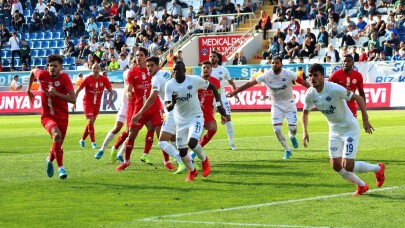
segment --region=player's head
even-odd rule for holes
[[[144,65],[146,63],[146,59],[149,55],[148,51],[147,49],[143,47],[139,47],[136,53],[135,58],[138,65]]]
[[[202,64],[202,75],[204,78],[208,78],[211,75],[212,71],[212,65],[210,61],[204,61]]]
[[[154,76],[159,69],[159,58],[155,56],[153,56],[146,59],[146,65],[148,73],[152,76]]]
[[[98,63],[94,63],[92,66],[92,70],[93,76],[97,76],[100,75],[101,69],[99,64]]]
[[[343,70],[346,72],[350,72],[353,68],[354,62],[353,56],[351,54],[348,54],[344,55],[342,63]]]
[[[215,51],[212,51],[210,54],[210,62],[214,65],[218,64],[219,60],[219,53]]]
[[[173,68],[172,76],[172,78],[174,74],[174,78],[179,79],[183,78],[184,77],[185,77],[186,70],[185,65],[183,62],[179,61],[177,61],[176,63],[175,61],[175,65],[174,63],[172,70]]]
[[[47,67],[49,72],[52,78],[53,77],[57,77],[62,69],[63,59],[60,55],[49,55],[47,58]]]
[[[282,60],[281,56],[274,56],[272,59],[271,63],[273,72],[276,74],[279,74],[281,71],[283,64],[282,65]]]
[[[311,85],[315,88],[323,88],[324,80],[324,69],[322,65],[320,64],[315,63],[315,64],[310,65],[308,70],[309,74],[308,74]]]

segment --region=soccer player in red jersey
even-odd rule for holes
[[[35,100],[35,95],[30,90],[35,77],[37,78],[41,86],[41,99],[42,105],[41,122],[44,128],[48,131],[52,138],[52,145],[50,154],[46,161],[48,177],[52,177],[54,173],[53,162],[56,158],[60,179],[66,179],[67,175],[63,165],[63,151],[62,146],[66,133],[68,125],[68,102],[73,104],[76,102],[76,98],[71,80],[68,74],[61,72],[63,60],[61,56],[57,55],[51,55],[47,57],[47,70],[43,70],[36,68],[31,70],[29,83],[27,89],[27,93],[31,101]]]
[[[342,68],[335,72],[329,77],[329,81],[336,83],[344,87],[349,91],[355,93],[357,88],[358,92],[359,90],[359,95],[366,101],[363,84],[363,78],[360,72],[353,70],[354,62],[353,56],[350,54],[346,54],[343,59]],[[348,106],[355,117],[357,117],[356,104],[355,100],[347,101]]]
[[[124,160],[116,169],[116,171],[122,171],[130,165],[130,158],[135,140],[139,132],[146,123],[150,121],[158,134],[162,125],[163,121],[161,110],[161,103],[159,99],[156,99],[149,109],[142,116],[137,122],[133,121],[133,117],[140,111],[147,99],[151,93],[151,81],[152,77],[148,74],[146,66],[146,59],[148,55],[148,50],[142,47],[137,50],[135,57],[138,64],[128,72],[128,86],[127,90],[128,98],[127,125],[129,129],[129,134],[125,144],[125,156]]]
[[[86,118],[88,122],[79,143],[81,147],[85,147],[85,140],[89,134],[92,144],[92,148],[96,149],[97,147],[95,139],[94,124],[100,109],[102,96],[105,88],[109,91],[109,95],[107,103],[107,108],[110,108],[113,93],[111,84],[108,78],[100,74],[101,69],[98,63],[92,64],[92,75],[90,75],[85,78],[80,86],[76,91],[76,97],[80,93],[82,89],[85,89],[85,94],[83,100],[83,107]],[[74,111],[76,107],[75,103],[72,109]]]
[[[206,89],[207,90],[200,89],[198,92],[198,96],[201,106],[203,112],[204,120],[204,128],[208,131],[203,137],[200,144],[203,148],[212,138],[215,134],[217,130],[217,124],[214,115],[215,110],[214,107],[214,100],[215,98],[212,90]],[[205,61],[202,65],[202,77],[207,80],[217,88],[219,95],[220,93],[220,82],[217,78],[211,77],[212,65],[210,61]],[[219,105],[221,104],[216,104]]]

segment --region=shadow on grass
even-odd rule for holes
[[[263,186],[282,187],[282,188],[289,187],[287,188],[294,187],[303,188],[307,187],[326,188],[333,188],[335,189],[340,188],[344,189],[348,187],[342,185],[342,186],[334,184],[316,183],[294,183],[288,182],[290,183],[272,182],[247,182],[227,181],[223,181],[211,179],[207,179],[203,181],[205,182],[223,184],[233,185],[252,186]]]

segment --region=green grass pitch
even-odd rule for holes
[[[153,166],[141,163],[139,159],[143,151],[144,131],[138,136],[132,156],[132,165],[126,170],[119,173],[113,171],[118,164],[109,164],[109,149],[99,161],[94,158],[96,150],[91,149],[89,139],[84,149],[80,148],[78,143],[85,125],[84,115],[71,115],[68,132],[64,145],[64,160],[68,178],[60,181],[57,176],[48,179],[45,170],[45,162],[51,143],[50,138],[40,124],[40,116],[0,116],[0,227],[238,227],[242,226],[257,227],[267,226],[274,227],[405,227],[405,116],[403,110],[369,111],[370,121],[375,129],[374,135],[367,135],[362,131],[357,159],[373,163],[386,162],[386,182],[382,188],[375,187],[375,176],[371,173],[358,175],[370,185],[370,192],[360,197],[353,197],[349,194],[356,190],[354,185],[343,180],[329,165],[327,150],[328,130],[325,117],[315,111],[310,114],[310,146],[306,149],[301,146],[301,126],[297,135],[300,145],[289,160],[283,161],[283,151],[276,139],[270,123],[269,112],[245,113],[233,113],[232,117],[235,129],[237,151],[229,150],[224,126],[220,126],[216,136],[206,147],[205,152],[211,159],[212,173],[207,179],[199,175],[193,183],[184,182],[186,174],[174,175],[163,167],[161,151],[157,148],[157,138],[151,151]],[[111,129],[115,121],[115,114],[100,114],[95,126],[97,143],[100,147],[107,131]],[[288,129],[284,126],[285,135]]]

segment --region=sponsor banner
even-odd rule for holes
[[[398,82],[405,82],[405,61],[399,61],[397,62],[368,62],[367,64],[368,68],[366,73],[362,72],[363,73],[363,77],[366,77],[366,81],[370,83],[374,83],[373,82],[377,83]]]
[[[203,62],[204,61],[209,60],[209,55],[211,51],[215,48],[217,48],[219,53],[223,53],[224,52],[236,42],[243,35],[219,35],[217,36],[202,36],[198,37],[199,47],[199,62]],[[236,49],[246,40],[242,40],[242,41],[235,45],[234,48]],[[227,56],[223,56],[223,60],[224,62]]]
[[[239,103],[235,103],[235,98],[229,98],[232,110],[270,110],[271,106],[271,101],[265,97],[267,93],[267,88],[264,86],[254,86],[238,94],[240,99]],[[368,108],[390,108],[391,102],[391,83],[379,83],[377,84],[373,83],[371,84],[364,84],[364,89]],[[305,87],[299,85],[297,86],[293,86],[293,92],[297,108],[302,109],[304,105],[304,100],[306,89]],[[230,91],[230,87],[225,87],[226,92]]]

